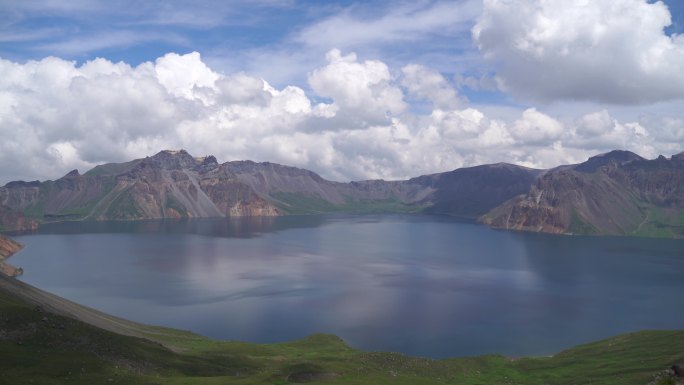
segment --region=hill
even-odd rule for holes
[[[496,228],[569,234],[652,236],[684,238],[684,152],[673,156],[669,159],[661,156],[653,160],[648,160],[628,151],[615,151],[593,157],[581,164],[560,167],[547,171],[536,180],[527,194],[512,199],[481,217],[481,221]]]

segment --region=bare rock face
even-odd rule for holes
[[[17,242],[13,240],[2,235],[0,235],[0,273],[11,277],[15,277],[20,275],[23,273],[22,269],[13,266],[3,261],[24,247]]]
[[[21,212],[15,211],[4,205],[0,205],[0,230],[11,231],[32,231],[37,229],[38,225],[38,221],[28,218]]]
[[[684,160],[677,155],[669,159],[662,157],[652,160],[647,160],[627,151],[614,151],[610,153],[590,158],[587,162],[574,166],[566,166],[548,171],[538,179],[526,194],[515,198],[492,210],[479,219],[484,223],[496,228],[574,234],[617,235],[632,235],[684,237],[684,221],[681,216],[684,211]]]
[[[3,227],[7,230],[34,228],[41,221],[92,219],[99,220],[130,220],[162,218],[281,215],[279,209],[260,194],[230,175],[221,175],[216,157],[210,156],[194,158],[184,150],[176,151],[162,151],[153,156],[125,163],[100,165],[82,175],[76,169],[56,181],[34,182],[11,182],[0,189],[0,224],[12,223]]]
[[[216,202],[216,207],[222,215],[229,216],[276,216],[282,214],[276,207],[254,191],[250,186],[235,179],[212,178],[202,179],[200,186],[207,196],[212,202]]]
[[[0,259],[5,259],[9,257],[18,251],[22,249],[23,246],[17,242],[5,236],[0,234]]]

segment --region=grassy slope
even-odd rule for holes
[[[294,215],[305,214],[334,213],[363,213],[367,214],[378,213],[417,213],[422,211],[426,207],[422,205],[413,205],[405,204],[396,199],[368,200],[358,200],[347,198],[346,202],[342,204],[336,205],[325,200],[317,196],[307,196],[302,194],[288,193],[273,193],[272,197],[280,204],[278,205],[285,213]]]
[[[250,343],[215,341],[188,332],[147,326],[121,320],[69,302],[24,284],[16,284],[2,277],[0,294],[0,384],[93,384],[97,383],[130,384],[281,384],[310,381],[323,384],[556,384],[646,384],[652,373],[684,360],[684,331],[649,331],[624,335],[567,350],[553,357],[512,360],[501,356],[491,356],[437,360],[414,358],[395,353],[369,353],[353,350],[333,335],[315,335],[295,342],[263,345]],[[99,325],[117,333],[93,326],[77,319],[99,320]],[[24,296],[23,291],[34,291]]]
[[[678,238],[684,238],[684,213],[675,209],[671,209],[650,205],[643,208],[646,216],[641,224],[628,235],[651,237]]]

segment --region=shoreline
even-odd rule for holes
[[[23,270],[21,267],[17,267],[5,261],[24,248],[24,246],[17,242],[12,239],[0,234],[0,274],[13,278],[23,275]]]

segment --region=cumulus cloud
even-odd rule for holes
[[[577,147],[600,148],[610,148],[629,149],[646,156],[653,156],[654,152],[653,146],[648,143],[651,141],[648,130],[643,126],[637,122],[632,122],[623,124],[611,116],[608,111],[604,109],[593,113],[587,114],[577,119],[574,125],[574,136],[567,141]]]
[[[154,68],[158,80],[166,89],[171,94],[175,96],[181,96],[189,99],[193,99],[197,97],[196,91],[202,87],[214,89],[215,82],[219,79],[219,75],[207,67],[202,61],[199,53],[193,52],[185,55],[179,55],[175,53],[170,53],[158,59]]]
[[[684,35],[667,36],[663,29],[671,23],[671,16],[665,4],[660,1],[652,2],[645,0],[615,0],[611,1],[563,0],[485,0],[483,12],[472,31],[474,41],[485,58],[496,61],[500,87],[517,95],[537,100],[586,100],[623,104],[640,104],[684,97]]]
[[[511,130],[512,135],[519,140],[529,144],[549,144],[554,142],[561,137],[564,131],[563,125],[552,117],[538,111],[534,108],[529,108],[523,112],[521,118],[515,121]]]
[[[602,109],[567,121],[531,107],[504,119],[489,117],[484,111],[464,103],[443,75],[428,67],[411,65],[393,71],[379,60],[359,60],[353,53],[329,52],[328,63],[308,74],[314,96],[297,86],[273,87],[268,81],[242,73],[222,74],[207,66],[198,53],[168,55],[136,66],[99,59],[80,64],[53,57],[22,64],[0,59],[0,156],[0,163],[12,166],[0,169],[0,180],[57,178],[75,167],[83,171],[101,162],[120,162],[151,155],[163,149],[183,148],[199,156],[213,153],[220,161],[247,159],[276,162],[311,169],[333,180],[355,180],[373,178],[397,179],[487,163],[507,161],[535,167],[551,167],[563,163],[581,161],[594,154],[622,147],[646,156],[680,153],[684,139],[684,119],[651,114],[635,121],[620,121]],[[408,110],[406,99],[429,99],[434,107],[423,114]]]
[[[447,79],[443,75],[436,71],[421,65],[411,64],[402,68],[403,78],[401,83],[407,90],[410,96],[420,99],[431,101],[436,108],[455,108],[459,103],[459,99],[456,91],[454,87],[450,85]]]
[[[326,57],[328,64],[322,68],[315,70],[309,78],[309,83],[313,90],[319,95],[330,98],[343,111],[361,119],[359,123],[363,125],[385,122],[390,116],[399,114],[405,110],[407,106],[403,99],[403,93],[397,86],[393,84],[389,69],[385,63],[374,60],[358,62],[355,54],[342,55],[338,49],[333,49],[327,53]]]

